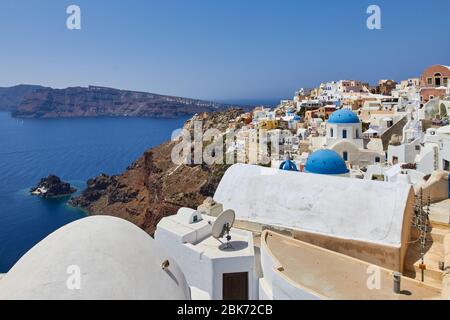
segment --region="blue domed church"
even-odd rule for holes
[[[307,161],[304,173],[309,173],[327,175],[348,175],[349,171],[343,158],[336,152],[332,150],[328,150],[324,149],[315,152],[310,155]]]
[[[362,127],[360,121],[358,117],[353,111],[345,109],[341,109],[334,112],[329,118],[327,124],[327,128],[326,143],[328,148],[330,148],[336,143],[340,141],[345,140],[349,141],[362,148],[363,146],[362,131]]]
[[[311,139],[312,150],[318,150],[322,156],[328,155],[334,159],[333,163],[338,163],[337,155],[344,164],[348,164],[352,168],[362,168],[382,161],[385,157],[384,153],[373,150],[365,149],[362,133],[362,126],[359,117],[353,111],[346,109],[340,109],[331,114],[327,122],[325,136],[315,137]],[[334,152],[335,155],[323,153],[323,149],[327,149]],[[328,164],[329,161],[324,161]]]

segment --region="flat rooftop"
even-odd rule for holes
[[[450,199],[448,199],[431,205],[430,208],[430,218],[432,222],[443,226],[450,227]]]
[[[371,290],[366,286],[369,277],[368,270],[371,264],[300,241],[272,232],[266,231],[263,235],[261,240],[271,254],[279,263],[278,271],[298,286],[311,293],[327,299],[340,300],[427,300],[441,299],[441,291],[417,281],[402,276],[401,289],[403,294],[394,294],[393,289],[393,280],[392,271],[381,268],[381,288],[377,290]]]
[[[237,229],[232,229],[230,233],[232,239],[228,245],[225,239],[219,240],[211,236],[209,236],[198,242],[191,245],[195,246],[196,250],[201,252],[207,256],[212,259],[218,259],[234,257],[254,256],[253,236],[250,232],[246,231],[242,231]]]
[[[168,232],[179,238],[180,243],[190,248],[196,252],[205,255],[211,259],[215,259],[235,257],[254,256],[253,234],[251,232],[234,228],[230,231],[231,240],[229,244],[225,238],[217,239],[212,236],[212,227],[217,218],[206,215],[202,215],[202,220],[195,223],[188,223],[182,219],[178,214],[173,216],[165,217],[158,225],[158,230]]]

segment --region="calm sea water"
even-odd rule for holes
[[[41,178],[52,173],[73,184],[80,190],[84,187],[87,180],[102,173],[117,174],[123,171],[146,150],[170,139],[173,130],[181,127],[187,118],[171,119],[103,118],[89,119],[22,120],[13,118],[7,113],[0,113],[0,273],[6,273],[21,256],[50,233],[71,222],[84,217],[84,213],[66,205],[68,199],[52,200],[45,200],[30,196],[28,190],[39,182]]]

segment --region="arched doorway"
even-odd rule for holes
[[[436,87],[440,87],[442,85],[442,81],[441,79],[442,75],[440,73],[436,73],[434,76],[435,84]]]

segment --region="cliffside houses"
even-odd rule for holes
[[[267,133],[268,138],[277,137],[271,144],[270,163],[273,168],[278,168],[288,158],[296,164],[300,171],[304,170],[309,156],[323,149],[335,151],[347,165],[350,177],[371,179],[374,171],[379,178],[393,166],[409,164],[416,166],[417,170],[425,175],[435,170],[448,170],[449,166],[447,139],[447,129],[450,106],[448,77],[450,73],[449,66],[432,66],[424,71],[420,78],[409,78],[398,83],[393,80],[380,80],[376,88],[371,87],[365,82],[353,80],[343,80],[327,82],[314,89],[300,89],[291,100],[284,100],[273,110],[263,107],[253,110],[251,124],[244,125],[238,143],[249,155],[239,162],[267,165],[266,157],[262,162],[261,142],[266,140],[261,138],[261,131]]]

